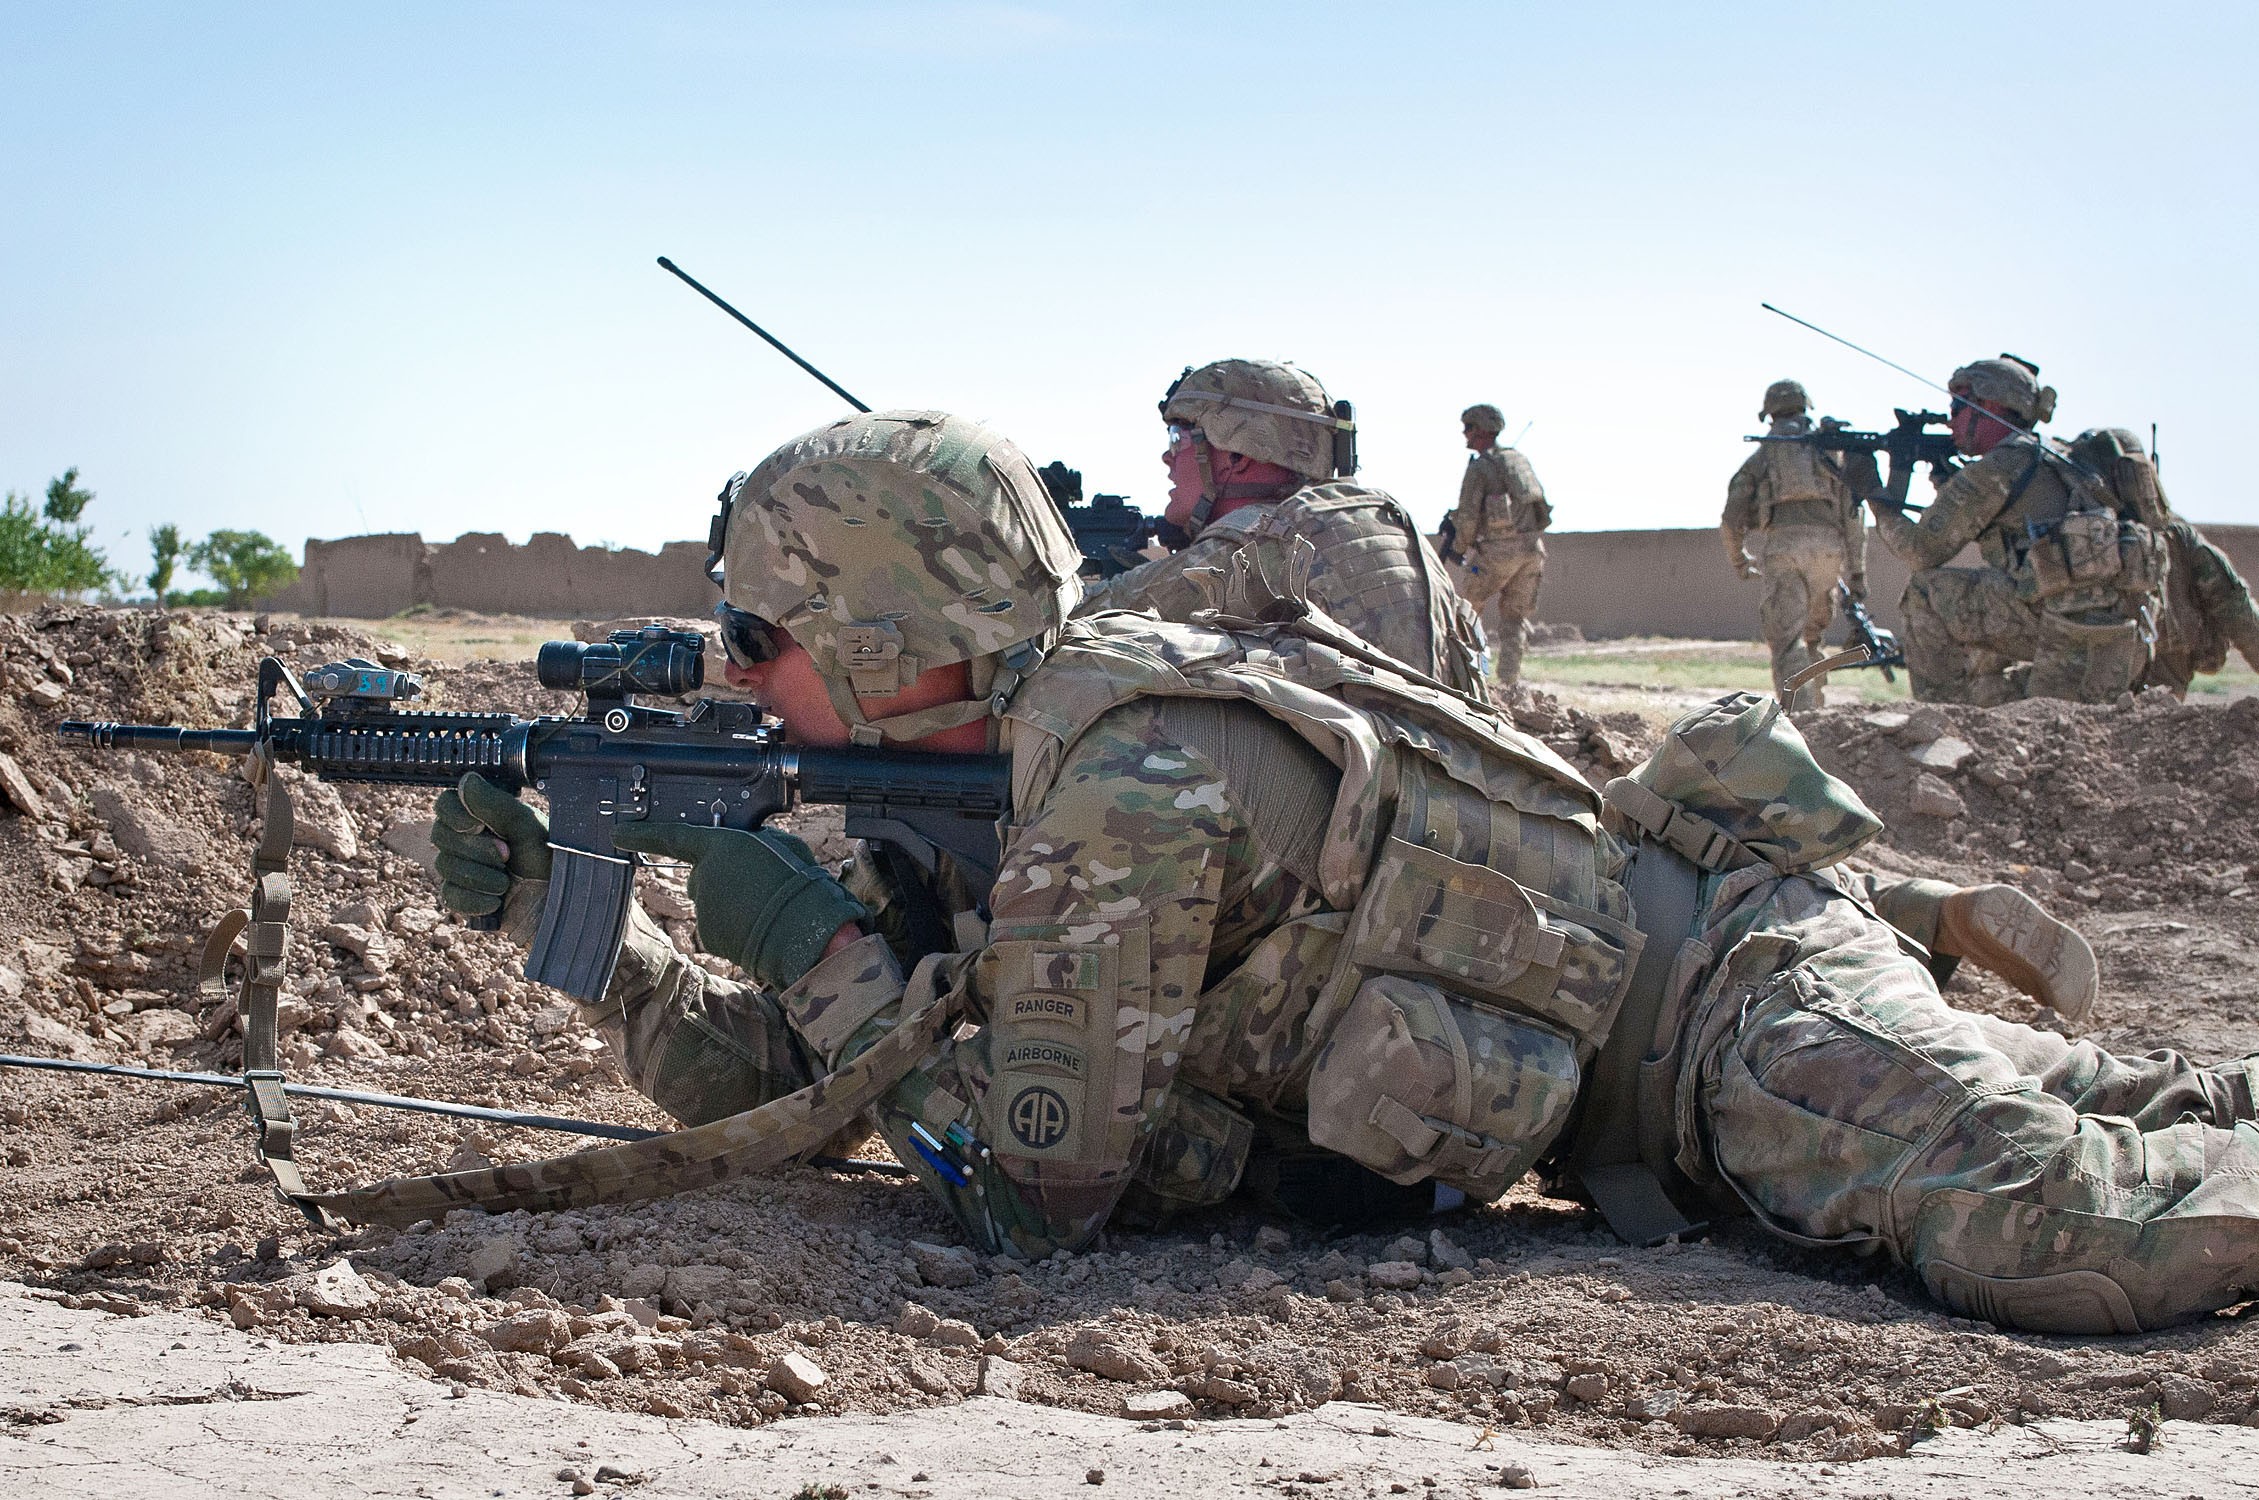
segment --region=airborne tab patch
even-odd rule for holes
[[[1055,1069],[1070,1077],[1081,1078],[1087,1074],[1087,1059],[1082,1051],[1060,1043],[1038,1038],[1017,1040],[1009,1044],[1003,1055],[1002,1066],[1008,1069],[1031,1067]]]

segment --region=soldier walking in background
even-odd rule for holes
[[[2031,430],[2053,415],[2056,392],[2038,383],[2036,364],[2005,354],[1960,368],[1949,378],[1954,443],[1973,462],[1951,475],[1918,520],[1905,512],[1903,492],[1874,495],[1876,533],[1914,569],[1903,600],[1906,661],[1917,699],[1992,705],[2027,696],[2105,703],[2139,683],[2148,667],[2167,559],[2164,538],[2143,514],[2151,502],[2138,492],[2138,473],[2155,474],[2137,443],[2103,465]],[[1973,541],[1985,564],[1975,569],[1944,566]],[[2081,443],[2116,438],[2116,429],[2082,436]],[[2029,662],[2028,679],[2013,664]]]
[[[1817,657],[1834,612],[1834,590],[1840,579],[1855,601],[1865,601],[1865,534],[1857,496],[1843,468],[1832,456],[1807,443],[1761,443],[1730,481],[1721,526],[1728,557],[1740,578],[1762,578],[1760,626],[1770,652],[1774,688]],[[1807,393],[1797,380],[1780,380],[1765,389],[1761,413],[1774,437],[1800,437],[1814,430]],[[1822,706],[1824,675],[1782,699],[1794,711]]]
[[[1472,451],[1456,509],[1445,524],[1447,552],[1462,594],[1480,618],[1495,600],[1497,626],[1492,637],[1496,681],[1509,686],[1519,681],[1523,653],[1542,580],[1545,552],[1542,534],[1550,526],[1550,505],[1529,461],[1515,448],[1498,444],[1505,420],[1496,406],[1478,403],[1461,413],[1465,446]]]
[[[1313,376],[1289,363],[1228,359],[1183,371],[1160,402],[1169,442],[1162,456],[1172,483],[1165,518],[1192,538],[1181,550],[1087,586],[1077,614],[1144,608],[1181,624],[1214,602],[1198,581],[1205,570],[1229,570],[1233,554],[1254,542],[1306,540],[1312,549],[1306,596],[1338,624],[1381,653],[1459,691],[1480,695],[1483,642],[1475,616],[1407,511],[1391,495],[1348,481],[1355,468],[1353,427]]]

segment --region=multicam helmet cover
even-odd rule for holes
[[[1199,428],[1211,446],[1283,466],[1313,481],[1323,481],[1336,473],[1335,433],[1339,424],[1325,389],[1314,377],[1290,363],[1233,359],[1185,369],[1160,402],[1163,420]]]
[[[2047,421],[2052,417],[2058,397],[2053,387],[2039,385],[2037,364],[2005,352],[1996,358],[1982,359],[1955,370],[1947,383],[1951,394],[1994,403],[2029,426]]]
[[[1784,379],[1772,383],[1766,388],[1761,405],[1760,417],[1791,416],[1808,410],[1810,405],[1808,394],[1800,382],[1792,379]]]
[[[1505,420],[1499,408],[1489,403],[1480,403],[1466,408],[1461,415],[1462,427],[1487,431],[1495,435],[1503,431]]]
[[[1031,668],[1080,597],[1080,551],[1028,460],[1007,438],[975,422],[938,412],[899,410],[853,416],[806,433],[776,450],[731,490],[723,549],[725,597],[730,605],[785,628],[810,655],[858,740],[905,738],[941,727],[922,714],[868,724],[856,700],[898,693],[927,668],[973,662],[975,689],[988,692],[999,673]]]
[[[1696,710],[1673,724],[1660,747],[1629,779],[1730,836],[1762,860],[1786,872],[1809,870],[1840,860],[1879,834],[1885,826],[1851,787],[1819,766],[1804,739],[1773,696],[1742,692]]]

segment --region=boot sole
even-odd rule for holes
[[[2048,1005],[2070,1022],[2082,1022],[2091,1011],[2099,992],[2099,970],[2091,945],[2078,931],[2055,918],[2025,893],[2011,886],[1993,885],[1965,893],[1970,897],[1948,918],[1960,943],[1958,952]]]

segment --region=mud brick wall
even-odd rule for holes
[[[710,611],[717,593],[702,571],[707,551],[703,543],[669,543],[659,553],[579,546],[562,533],[536,533],[526,544],[513,544],[500,534],[468,533],[449,543],[431,544],[410,533],[306,541],[300,578],[264,602],[266,607],[312,615],[381,619],[419,605],[562,619],[652,614],[702,616]]]
[[[310,615],[383,618],[419,604],[545,618],[607,618],[647,614],[703,616],[716,596],[703,572],[704,544],[678,541],[655,553],[578,546],[562,534],[540,533],[521,546],[498,534],[470,533],[436,546],[409,532],[306,542],[301,578],[266,604]],[[1548,561],[1537,617],[1548,623],[1578,626],[1589,638],[1648,635],[1750,640],[1757,635],[1758,584],[1733,576],[1714,528],[1634,531],[1556,532],[1548,537]],[[1877,621],[1895,630],[1908,569],[1872,536],[1867,549],[1870,596]],[[2247,579],[2259,581],[2259,526],[2203,527]],[[1973,549],[1957,561],[1974,562]]]

